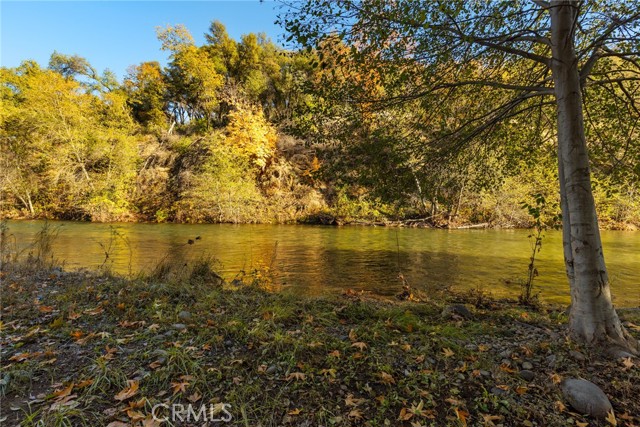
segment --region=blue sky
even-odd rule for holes
[[[276,42],[280,41],[283,32],[274,22],[281,6],[274,2],[253,0],[239,1],[12,1],[0,0],[1,26],[1,41],[0,62],[1,66],[14,67],[26,59],[32,59],[46,66],[53,51],[85,57],[101,73],[106,67],[115,72],[120,80],[125,75],[127,67],[145,61],[156,60],[166,64],[167,54],[159,50],[160,44],[155,37],[155,27],[160,26],[183,24],[190,30],[198,45],[204,42],[204,35],[212,20],[218,20],[225,24],[231,37],[239,40],[241,35],[252,32],[264,32]]]

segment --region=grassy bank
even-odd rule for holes
[[[205,261],[188,266],[159,268],[153,276],[131,279],[87,272],[68,272],[36,265],[5,264],[2,273],[2,425],[49,426],[108,425],[112,427],[165,425],[151,419],[154,404],[210,405],[220,411],[225,403],[232,420],[218,425],[259,426],[350,426],[492,425],[517,426],[609,425],[575,413],[563,399],[558,383],[566,377],[583,377],[600,386],[612,401],[619,426],[640,424],[640,369],[632,362],[608,361],[572,343],[564,333],[565,310],[551,307],[526,308],[509,301],[490,300],[480,295],[404,295],[404,300],[383,300],[353,292],[326,298],[305,299],[268,291],[269,279],[257,272],[231,284],[222,282]],[[623,313],[631,332],[640,337],[638,312]],[[202,425],[198,423],[177,422],[172,425]]]

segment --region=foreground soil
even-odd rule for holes
[[[204,425],[273,426],[478,426],[580,426],[611,425],[632,426],[640,424],[640,366],[632,359],[608,360],[591,350],[579,347],[566,336],[564,307],[521,307],[514,302],[493,300],[483,295],[457,295],[449,293],[427,297],[404,291],[403,300],[387,301],[354,291],[328,298],[306,299],[269,291],[269,278],[259,271],[226,285],[207,265],[159,270],[154,277],[129,279],[88,272],[64,272],[59,269],[6,265],[2,274],[1,424],[8,426],[120,426],[203,425],[193,418],[160,423],[151,416],[155,404],[193,406],[196,414],[203,405],[221,421]],[[595,420],[575,412],[563,398],[559,382],[568,377],[591,380],[607,394],[615,410],[615,419]],[[631,310],[621,313],[630,332],[639,337],[640,314]]]

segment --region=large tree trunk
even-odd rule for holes
[[[603,344],[609,347],[614,346],[637,352],[637,346],[623,328],[612,303],[608,275],[604,259],[590,179],[589,161],[584,129],[583,108],[580,77],[574,43],[574,33],[578,11],[578,2],[567,0],[554,0],[551,6],[552,69],[557,103],[559,171],[563,220],[564,257],[571,289],[571,306],[569,324],[571,334],[578,341],[592,345]]]

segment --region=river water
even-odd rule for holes
[[[162,260],[182,262],[203,257],[213,257],[218,261],[217,270],[228,279],[232,279],[242,271],[269,266],[274,281],[282,291],[313,295],[340,292],[347,289],[366,290],[382,295],[393,295],[401,292],[400,272],[411,286],[427,291],[449,287],[459,290],[479,289],[497,296],[518,296],[520,284],[526,277],[531,248],[527,230],[450,230],[376,227],[339,227],[295,225],[161,224],[104,224],[54,221],[48,224],[58,232],[52,244],[53,256],[64,263],[66,269],[86,268],[95,269],[105,263],[105,252],[110,254],[105,264],[117,272],[126,274],[152,270]],[[616,306],[640,306],[640,232],[602,231],[602,238]],[[569,303],[569,293],[562,258],[561,233],[556,231],[547,231],[537,265],[539,276],[535,281],[535,288],[547,302]],[[44,225],[44,221],[9,221],[7,242],[12,249],[26,254],[30,249],[29,245]]]

